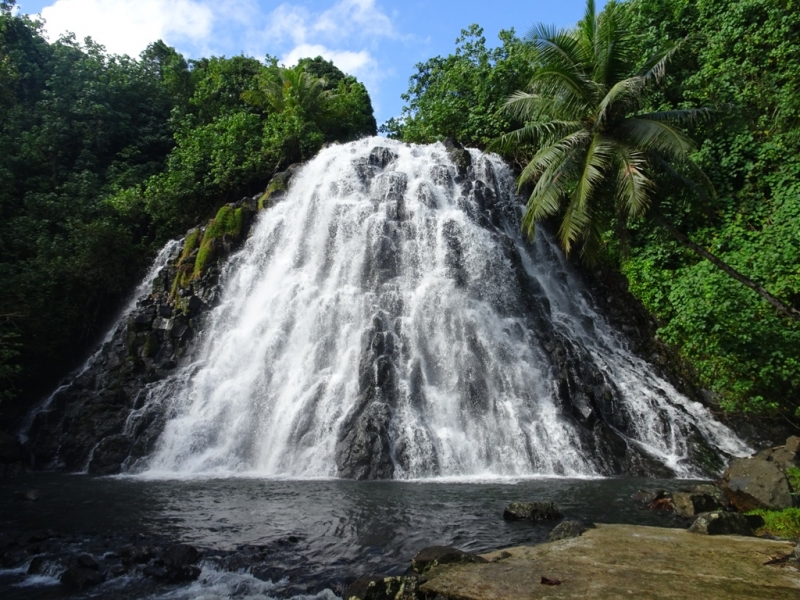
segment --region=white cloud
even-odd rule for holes
[[[344,72],[362,78],[371,76],[377,65],[370,53],[364,50],[357,52],[342,50],[332,50],[320,44],[300,44],[281,58],[284,65],[291,66],[297,63],[299,59],[307,57],[312,58],[319,56],[331,61]]]
[[[269,16],[264,39],[270,40],[272,42],[282,42],[290,39],[294,44],[302,44],[306,41],[309,30],[309,23],[312,19],[311,15],[305,8],[283,4],[274,10]]]
[[[374,0],[341,0],[336,4],[321,14],[313,25],[314,31],[337,37],[355,35],[359,37],[386,37],[391,38],[398,37],[389,17],[376,7]]]
[[[57,0],[54,4],[42,10],[42,16],[45,20],[48,35],[53,39],[68,31],[75,33],[79,41],[88,35],[106,47],[109,52],[136,56],[150,43],[159,39],[169,40],[173,45],[180,40],[200,41],[210,36],[214,22],[214,12],[208,3],[193,0]]]

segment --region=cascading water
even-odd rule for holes
[[[513,176],[499,159],[474,152],[456,165],[443,145],[417,146],[374,138],[325,149],[295,175],[287,198],[260,216],[245,247],[227,263],[220,305],[210,314],[194,363],[150,388],[147,406],[166,409],[168,417],[154,454],[127,467],[153,475],[230,474],[301,477],[405,478],[555,475],[583,476],[668,469],[681,476],[701,472],[697,465],[702,450],[741,455],[749,449],[696,402],[689,401],[630,352],[593,308],[556,247],[543,234],[530,246],[519,234],[520,203],[513,191]]]

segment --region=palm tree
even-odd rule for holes
[[[667,175],[692,185],[698,191],[714,189],[690,157],[696,146],[680,126],[708,117],[709,109],[694,109],[641,112],[648,91],[665,77],[666,66],[680,46],[680,42],[652,55],[637,72],[631,67],[638,62],[629,12],[614,0],[610,0],[601,14],[596,13],[594,0],[587,0],[586,13],[576,29],[560,30],[539,23],[528,34],[537,68],[527,90],[514,93],[504,108],[527,125],[498,139],[493,147],[502,150],[537,149],[519,176],[519,186],[533,185],[523,218],[523,230],[532,238],[537,222],[560,214],[561,220],[557,236],[568,255],[578,245],[584,257],[590,260],[599,248],[601,235],[615,216],[621,224],[650,212],[671,235],[741,283],[754,290],[783,314],[800,319],[800,313],[689,239],[652,208],[657,177]]]
[[[325,89],[326,85],[325,79],[315,77],[305,71],[305,65],[300,64],[292,68],[285,68],[274,66],[267,68],[256,76],[256,88],[245,92],[241,95],[247,102],[255,106],[269,109],[275,113],[289,113],[301,116],[314,115],[323,111],[328,101],[332,96],[332,92]]]

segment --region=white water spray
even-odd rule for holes
[[[704,408],[684,397],[629,351],[591,306],[557,249],[541,234],[532,247],[518,233],[519,200],[513,194],[513,177],[499,159],[472,152],[475,182],[457,183],[457,169],[441,144],[423,147],[374,138],[325,149],[294,176],[287,199],[261,214],[246,245],[226,266],[221,304],[211,314],[201,341],[200,360],[150,390],[150,403],[162,403],[170,414],[154,455],[135,468],[152,476],[256,474],[260,476],[323,477],[342,475],[342,462],[358,462],[362,456],[386,455],[395,478],[561,475],[590,476],[603,472],[597,458],[587,452],[590,434],[567,414],[554,380],[553,343],[566,337],[600,374],[592,385],[606,390],[626,428],[617,432],[631,447],[682,475],[692,474],[689,436],[695,431],[713,449],[741,456],[749,449],[726,428],[714,421]],[[549,316],[547,327],[532,317],[527,302],[541,302],[538,312]],[[375,145],[388,149],[384,160],[369,162]]]

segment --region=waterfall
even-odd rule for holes
[[[147,406],[160,406],[168,416],[154,453],[127,467],[154,476],[206,474],[299,477],[408,478],[561,475],[586,476],[664,469],[681,477],[700,473],[703,453],[744,455],[749,449],[697,403],[685,397],[632,352],[593,307],[585,289],[544,232],[530,245],[519,233],[521,206],[510,171],[498,158],[473,151],[456,156],[443,145],[415,146],[376,137],[326,148],[295,175],[286,199],[260,214],[243,249],[229,260],[222,275],[221,303],[209,314],[193,363],[148,389]]]

